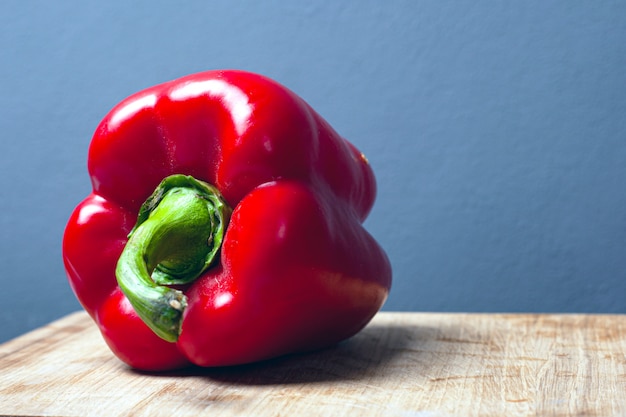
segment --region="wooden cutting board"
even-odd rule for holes
[[[221,369],[195,369],[159,375],[132,371],[111,354],[88,316],[81,311],[0,346],[0,415],[41,416],[235,416],[403,416],[407,417],[488,416],[626,416],[626,315],[519,315],[380,313],[366,329],[351,339],[333,348],[311,354],[291,356],[253,365]]]

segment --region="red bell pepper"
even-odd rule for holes
[[[339,135],[309,105],[291,91],[266,77],[241,71],[212,71],[192,75],[153,87],[133,95],[114,107],[98,126],[89,148],[88,165],[93,192],[77,206],[67,224],[63,242],[63,256],[69,282],[80,303],[96,322],[107,344],[119,358],[132,367],[147,370],[168,370],[188,365],[213,366],[240,364],[328,346],[354,335],[368,323],[386,301],[391,283],[391,266],[383,250],[362,225],[375,200],[375,177],[364,155]]]

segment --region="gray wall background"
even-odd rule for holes
[[[0,293],[0,342],[80,308],[69,288],[62,265],[60,244],[64,227],[72,208],[91,190],[86,171],[86,153],[93,129],[114,104],[139,89],[190,73],[215,68],[240,68],[268,75],[296,91],[369,157],[378,177],[379,197],[366,226],[387,250],[394,268],[394,286],[385,310],[626,313],[626,1],[467,1],[423,0],[265,1],[37,1],[5,0],[0,3],[0,190],[2,289]]]

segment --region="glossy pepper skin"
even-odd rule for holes
[[[280,84],[257,74],[231,70],[199,73],[149,88],[122,101],[102,120],[93,137],[87,158],[93,191],[76,208],[67,223],[63,241],[63,258],[70,284],[83,308],[93,317],[110,349],[131,367],[154,371],[169,370],[189,365],[218,366],[241,364],[328,346],[354,335],[368,323],[386,301],[391,283],[391,266],[382,248],[362,226],[375,200],[375,178],[366,158],[299,97]],[[157,263],[174,257],[188,258],[171,236],[154,233],[156,237],[144,246],[153,252],[133,254],[129,237],[146,207],[157,203],[147,203],[159,185],[167,177],[213,187],[226,208],[221,223],[224,228],[213,262],[188,282],[158,285],[151,281],[140,285],[177,294],[177,300],[167,302],[179,316],[167,340],[153,331],[130,300],[134,299],[124,282],[139,283],[132,275],[127,281],[123,259],[137,260],[137,268],[153,275]],[[212,235],[208,237],[209,246],[219,239]],[[159,310],[150,317],[162,318]],[[194,216],[182,215],[180,222]]]

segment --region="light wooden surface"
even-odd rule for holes
[[[0,346],[0,415],[50,416],[241,416],[403,416],[407,417],[484,416],[626,416],[626,316],[380,313],[361,334],[336,347],[311,354],[291,356],[263,363],[226,369],[195,369],[161,375],[141,373],[129,369],[112,356],[86,313],[76,313]]]

